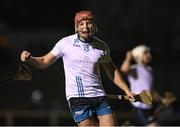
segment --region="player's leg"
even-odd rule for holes
[[[98,126],[99,125],[98,122],[94,117],[95,116],[92,116],[84,120],[79,123],[78,122],[78,126]]]
[[[137,126],[146,126],[148,124],[149,112],[148,110],[143,109],[134,107],[133,110],[134,125]]]
[[[102,116],[98,116],[99,122],[99,126],[116,126],[117,124],[116,119],[113,113],[109,114],[103,115]]]
[[[96,112],[98,116],[99,121],[99,125],[102,126],[113,126],[117,125],[117,122],[115,116],[111,107],[108,103],[108,98],[106,97],[99,97],[98,102],[98,106],[96,108]]]

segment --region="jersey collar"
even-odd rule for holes
[[[78,40],[79,40],[84,43],[91,43],[93,38],[93,36],[90,38],[86,40],[82,40],[77,32],[77,36]]]

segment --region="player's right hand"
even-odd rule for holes
[[[28,62],[29,61],[31,57],[31,53],[27,51],[23,51],[21,54],[21,61],[24,62]]]
[[[126,91],[126,94],[129,98],[130,103],[131,102],[135,102],[135,98],[134,97],[135,95],[136,94],[130,91]]]

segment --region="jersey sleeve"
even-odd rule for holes
[[[64,53],[63,54],[65,44],[64,43],[64,39],[61,39],[61,40],[56,43],[56,44],[50,52],[56,57],[59,58],[59,57],[63,57]]]

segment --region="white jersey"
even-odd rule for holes
[[[134,73],[128,75],[128,79],[130,84],[131,91],[136,94],[139,94],[142,90],[147,89],[145,90],[151,91],[153,83],[153,79],[152,68],[150,66],[146,66],[137,64],[131,66],[131,69]],[[136,107],[145,109],[149,109],[152,107],[150,106],[140,102],[133,102],[135,103],[131,103]]]
[[[76,34],[63,38],[58,42],[57,43],[51,51],[52,54],[58,58],[61,57],[63,60],[64,67],[65,73],[66,90],[66,94],[67,100],[71,98],[72,97],[91,97],[104,96],[105,94],[104,88],[103,88],[100,75],[100,69],[99,67],[101,63],[105,63],[110,61],[110,51],[106,44],[102,41],[99,39],[95,37],[93,37],[91,42],[89,43],[83,42],[79,39],[77,34]]]

